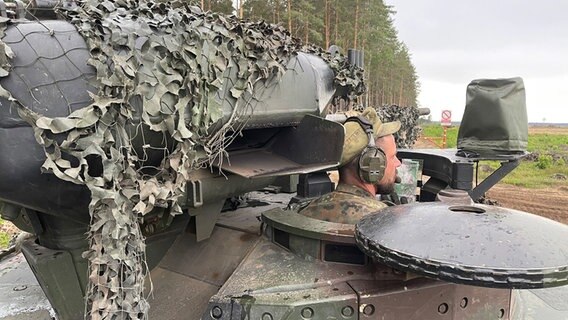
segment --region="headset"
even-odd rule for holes
[[[368,141],[367,145],[359,155],[358,164],[358,173],[360,178],[365,182],[374,184],[380,181],[384,175],[386,167],[386,154],[380,147],[376,146],[372,124],[364,116],[354,116],[346,119],[345,123],[351,121],[359,124],[368,136]]]

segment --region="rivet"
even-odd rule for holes
[[[264,313],[261,318],[261,320],[273,320],[273,318],[271,314],[269,313]]]
[[[314,312],[312,308],[307,307],[301,310],[301,316],[306,319],[312,318],[314,316]]]
[[[211,316],[216,319],[220,319],[221,318],[223,313],[221,308],[218,306],[216,306],[212,308],[211,312]]]
[[[349,306],[344,306],[346,307],[343,307],[341,312],[343,316],[347,317],[351,317],[354,313],[354,309],[353,308]]]
[[[440,314],[444,314],[448,312],[449,308],[448,304],[444,303],[440,304],[438,308],[438,311]]]
[[[468,304],[468,300],[467,297],[465,297],[461,300],[460,305],[461,308],[466,308]]]
[[[363,309],[363,313],[366,315],[370,315],[374,314],[375,309],[373,305],[372,304],[369,304],[365,305]]]

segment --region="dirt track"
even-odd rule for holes
[[[499,184],[492,188],[487,194],[489,199],[498,201],[501,206],[536,214],[558,221],[568,224],[568,188],[564,187],[557,188],[535,189],[528,189],[505,184]]]

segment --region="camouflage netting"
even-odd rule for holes
[[[304,48],[281,27],[262,23],[242,22],[235,18],[203,12],[182,2],[155,3],[142,0],[116,0],[112,1],[81,1],[76,9],[62,10],[58,13],[72,23],[85,39],[91,53],[90,63],[96,70],[96,92],[92,93],[92,104],[63,118],[49,118],[34,112],[16,100],[2,88],[0,93],[11,100],[23,118],[33,127],[37,141],[44,147],[47,157],[42,169],[64,180],[87,186],[91,193],[90,212],[91,224],[88,236],[90,247],[84,256],[89,262],[89,280],[85,317],[95,319],[147,319],[148,304],[143,296],[145,269],[145,245],[140,226],[144,216],[155,208],[164,208],[172,215],[182,213],[178,201],[184,193],[186,181],[191,170],[222,159],[225,146],[242,129],[247,118],[253,111],[242,97],[244,92],[250,92],[257,82],[268,82],[281,76],[290,57],[301,50],[321,56],[336,73],[336,85],[346,87],[353,99],[364,91],[361,69],[350,67],[342,56],[332,57],[315,47]],[[144,125],[174,141],[174,145],[164,149],[164,159],[151,173],[142,169],[146,154],[137,154],[128,128]],[[214,132],[208,130],[222,119],[221,105],[211,98],[223,85],[223,72],[230,66],[239,70],[230,93],[237,100],[231,117]],[[0,76],[6,76],[10,70],[9,59],[14,55],[4,43],[0,43]],[[88,168],[96,165],[103,169],[95,175]],[[78,164],[67,159],[76,159]]]
[[[385,122],[397,120],[401,122],[401,128],[395,135],[396,142],[398,148],[411,148],[418,138],[421,132],[421,128],[418,125],[418,120],[420,116],[419,110],[414,107],[403,107],[396,105],[385,105],[380,107],[375,108],[380,119]]]

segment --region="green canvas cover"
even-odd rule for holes
[[[526,151],[528,138],[528,125],[524,83],[520,77],[504,79],[482,79],[474,80],[467,86],[466,106],[458,134],[457,148],[462,150],[476,152],[482,154],[503,154],[520,153]]]

